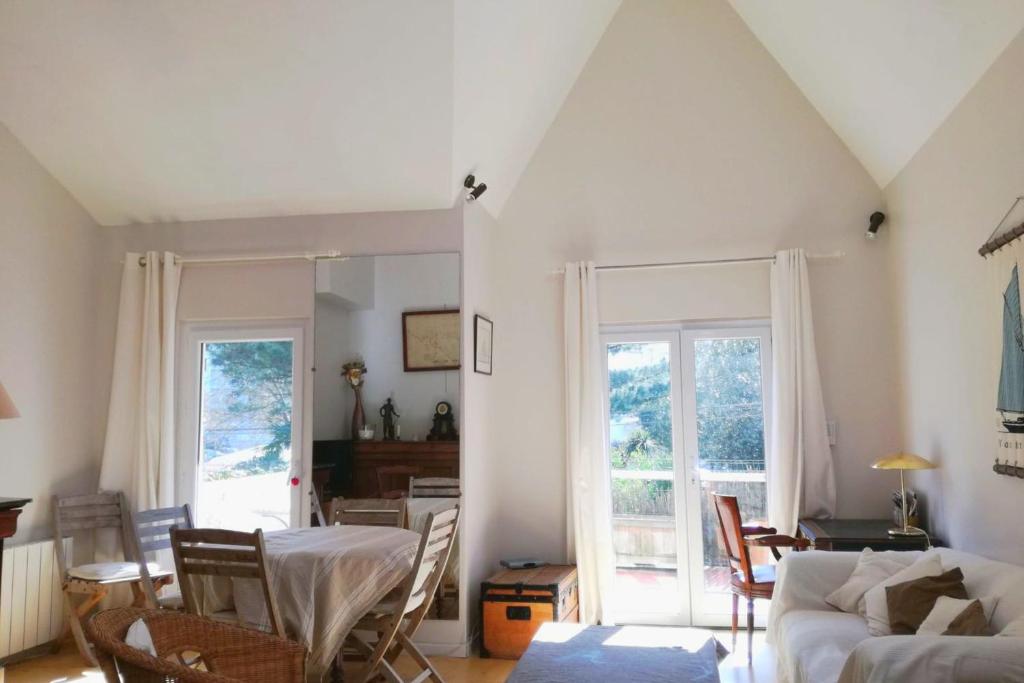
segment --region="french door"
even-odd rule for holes
[[[255,324],[237,323],[228,325],[192,324],[185,326],[180,353],[178,475],[180,497],[192,505],[196,526],[250,531],[260,528],[266,531],[301,526],[303,466],[302,447],[303,363],[303,326],[290,324]]]
[[[731,613],[730,570],[717,541],[717,521],[712,502],[712,493],[736,494],[746,521],[765,522],[765,463],[770,387],[770,337],[768,324],[739,325],[606,328],[602,334],[606,372],[606,440],[609,450],[613,513],[613,536],[616,555],[615,615],[619,622],[716,626],[728,625]]]

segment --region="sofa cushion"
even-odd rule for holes
[[[778,623],[779,632],[776,637],[779,666],[790,683],[835,683],[849,654],[858,643],[870,637],[865,621],[859,615],[830,611],[797,610],[786,613]]]
[[[927,555],[890,577],[870,590],[865,594],[864,601],[865,612],[864,617],[867,621],[867,628],[872,636],[891,635],[888,606],[886,596],[886,587],[928,576],[936,576],[942,573],[943,569],[940,557],[936,555]]]
[[[889,586],[885,589],[891,632],[898,635],[913,635],[934,607],[938,598],[942,596],[965,600],[968,596],[963,583],[963,574],[958,566],[937,576],[929,576]]]
[[[1011,622],[1019,618],[1024,618],[1024,591],[1020,590],[1024,583],[1024,567],[988,559],[969,553],[942,548],[938,548],[927,552],[925,556],[935,555],[940,557],[945,567],[959,566],[964,574],[964,583],[969,596],[982,598],[993,597],[998,599],[991,621],[991,625],[994,631],[1000,632]]]
[[[934,607],[918,628],[917,635],[970,635],[966,633],[958,632],[959,628],[950,633],[950,626],[969,608],[977,603],[982,615],[984,626],[988,631],[987,635],[992,635],[988,625],[996,603],[996,598],[972,599],[962,599],[940,596],[937,600]]]
[[[872,588],[904,568],[906,564],[885,553],[875,553],[871,548],[866,548],[860,554],[856,567],[848,580],[840,587],[826,597],[826,603],[842,611],[852,613],[858,612],[860,603],[865,593]]]

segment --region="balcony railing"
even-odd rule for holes
[[[674,471],[612,470],[613,515],[613,535],[618,567],[623,568],[676,569],[678,553],[673,489]],[[702,469],[698,471],[701,491],[701,523],[705,573],[719,574],[728,565],[726,557],[718,542],[718,523],[713,507],[712,494],[717,493],[737,496],[744,522],[766,522],[766,476],[764,471],[726,471]]]

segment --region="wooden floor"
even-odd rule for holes
[[[43,657],[8,667],[4,683],[103,683],[103,677],[98,670],[88,668],[70,642],[56,655]],[[728,631],[715,632],[720,641],[733,652],[719,666],[722,683],[775,683],[775,662],[769,647],[765,645],[763,632],[757,632],[754,639],[754,655],[748,664],[746,638],[742,633],[734,645]],[[449,683],[503,683],[515,666],[515,661],[477,658],[447,658],[432,658]]]

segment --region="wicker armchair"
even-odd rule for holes
[[[269,683],[300,683],[304,682],[306,651],[300,644],[268,634],[214,621],[198,616],[165,610],[155,610],[136,608],[119,608],[97,613],[88,624],[87,629],[101,667],[108,683]],[[145,620],[159,658],[127,645],[124,641],[129,627],[140,617]],[[201,662],[201,668],[190,668],[181,663],[185,661]]]

